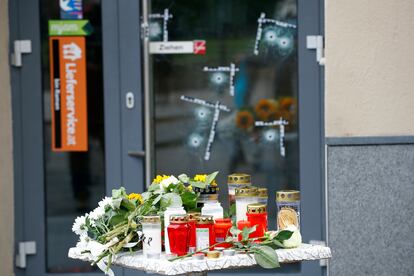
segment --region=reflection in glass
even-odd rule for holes
[[[103,97],[102,60],[101,7],[99,0],[83,0],[83,19],[88,19],[93,27],[93,33],[86,38],[87,73],[87,98],[89,143],[87,152],[51,152],[51,117],[50,94],[49,59],[48,32],[47,28],[49,19],[60,19],[59,6],[59,1],[53,0],[40,0],[40,6],[42,55],[44,122],[44,145],[46,212],[46,248],[47,254],[46,263],[47,271],[51,273],[66,272],[85,272],[95,270],[90,264],[67,258],[68,248],[77,243],[77,237],[71,231],[72,224],[75,218],[94,208],[96,204],[105,194],[104,153]]]
[[[226,203],[226,175],[235,172],[251,173],[253,185],[269,188],[270,217],[275,219],[275,191],[282,189],[299,189],[299,177],[297,107],[297,25],[296,1],[286,0],[264,0],[260,1],[240,0],[204,1],[180,0],[152,0],[151,5],[152,13],[162,13],[166,7],[173,16],[168,22],[168,41],[207,40],[207,50],[205,55],[151,55],[152,63],[152,86],[154,97],[156,172],[168,174],[186,172],[193,174],[220,171],[221,200]],[[255,126],[258,121],[268,123],[282,119],[288,123],[281,132],[279,125],[271,126]],[[158,35],[150,38],[154,41],[162,41],[162,21],[152,18],[152,24],[161,24],[156,30]],[[228,107],[230,111],[220,110],[216,126],[214,117],[216,103]],[[271,21],[264,21],[257,44],[258,20],[262,15]],[[206,101],[206,105],[182,100],[182,95]],[[206,155],[213,128],[214,137],[207,160]],[[232,64],[234,64],[234,76],[230,74]],[[285,146],[285,157],[282,153],[281,145]],[[207,70],[212,68],[220,68],[223,70]]]

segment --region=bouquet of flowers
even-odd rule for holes
[[[112,196],[103,198],[98,204],[98,207],[83,216],[76,218],[72,228],[72,231],[79,236],[78,247],[84,248],[83,254],[87,254],[100,269],[110,275],[114,275],[110,267],[115,255],[120,252],[129,251],[133,252],[141,249],[142,236],[140,233],[142,217],[148,215],[158,215],[162,216],[167,207],[172,206],[182,206],[188,211],[194,210],[199,195],[193,191],[192,187],[204,188],[208,185],[213,184],[218,173],[217,171],[209,175],[198,175],[192,179],[185,174],[182,174],[177,177],[174,176],[158,175],[145,193],[139,194],[133,193],[127,194],[123,187],[112,191]]]

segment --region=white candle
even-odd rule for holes
[[[162,249],[161,238],[161,221],[159,216],[145,216],[142,222],[142,226],[143,238],[142,236],[143,252],[144,256],[148,258],[159,258],[161,254]]]

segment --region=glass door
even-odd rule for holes
[[[149,89],[152,116],[151,128],[146,131],[152,133],[152,158],[150,164],[154,174],[179,174],[184,172],[192,175],[220,171],[218,178],[221,202],[227,202],[227,175],[238,172],[251,174],[253,186],[268,188],[270,225],[274,230],[276,217],[275,194],[277,190],[300,190],[305,200],[320,200],[321,186],[305,180],[308,171],[313,166],[307,159],[312,158],[317,164],[314,169],[321,170],[320,152],[314,155],[308,151],[307,139],[321,139],[319,132],[299,132],[316,123],[315,128],[321,130],[321,123],[316,121],[309,122],[320,115],[320,109],[303,94],[312,92],[319,97],[319,88],[303,87],[308,78],[299,72],[304,70],[315,73],[316,78],[310,81],[319,84],[319,69],[303,57],[304,47],[304,31],[310,26],[304,26],[310,17],[318,22],[318,0],[305,4],[301,1],[290,0],[268,1],[237,0],[231,1],[152,0],[145,2],[148,6],[149,74]],[[322,229],[322,212],[320,203],[313,202],[306,210],[318,215],[321,224],[308,227]],[[311,275],[303,268],[297,266],[286,269],[294,273]],[[318,195],[306,194],[311,184]],[[309,109],[313,109],[311,116],[304,118]],[[305,106],[306,111],[301,114],[301,106]],[[299,10],[307,5],[313,8]]]
[[[143,130],[140,123],[142,115],[140,67],[139,1],[127,0],[121,2],[93,0],[73,1],[45,0],[27,1],[17,0],[10,2],[11,40],[26,39],[32,42],[32,54],[24,56],[22,67],[12,69],[15,168],[16,242],[31,241],[36,242],[36,255],[27,255],[25,265],[21,265],[15,269],[16,275],[35,276],[58,275],[102,275],[100,270],[86,262],[69,259],[67,255],[69,248],[76,245],[77,237],[71,230],[74,219],[95,208],[98,201],[106,195],[110,195],[112,189],[123,186],[130,191],[143,192],[143,161],[137,153],[143,152]],[[115,269],[117,275],[132,275],[132,271]]]

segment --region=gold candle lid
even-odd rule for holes
[[[266,206],[265,204],[257,203],[247,204],[247,213],[252,214],[259,214],[266,213]]]
[[[202,215],[196,218],[197,222],[197,224],[214,224],[214,221],[213,216],[209,215]]]
[[[258,189],[256,187],[250,186],[246,186],[244,187],[236,188],[235,191],[235,195],[241,197],[246,197],[257,196]]]
[[[251,185],[251,177],[249,174],[239,173],[233,173],[235,174],[228,175],[228,184],[241,185]]]
[[[143,216],[142,223],[160,223],[161,221],[160,216]]]
[[[179,223],[187,223],[188,221],[188,216],[186,215],[171,215],[170,218],[170,222]]]
[[[207,251],[207,258],[210,259],[215,259],[220,257],[220,252],[218,251],[214,251],[214,250],[212,251]]]
[[[258,188],[258,197],[265,198],[269,197],[268,196],[268,189],[266,188]]]
[[[290,202],[299,201],[300,199],[300,191],[294,190],[282,190],[276,192],[276,201],[283,202]]]
[[[188,220],[191,220],[192,221],[197,219],[197,217],[201,216],[201,212],[189,212],[188,215]]]

